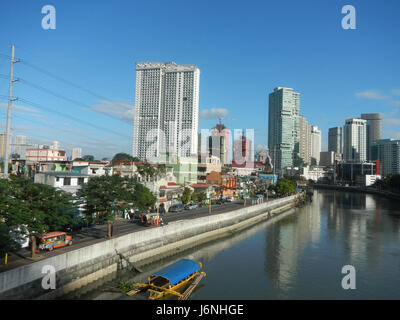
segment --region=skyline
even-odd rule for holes
[[[290,2],[291,6],[278,3],[253,1],[243,6],[235,2],[212,4],[208,1],[194,4],[177,1],[166,3],[158,1],[144,4],[120,1],[117,5],[104,2],[88,3],[52,1],[57,13],[57,26],[55,30],[43,30],[40,24],[42,17],[41,8],[48,3],[41,1],[24,3],[24,11],[18,9],[22,1],[2,3],[2,13],[10,12],[0,19],[0,28],[11,31],[3,35],[0,45],[0,54],[9,55],[12,42],[16,44],[16,57],[95,93],[97,97],[43,74],[23,63],[15,64],[15,76],[27,80],[14,83],[14,96],[79,118],[110,130],[106,132],[97,129],[20,101],[15,104],[18,109],[12,116],[13,136],[20,135],[41,139],[42,144],[50,144],[52,140],[59,140],[63,149],[82,148],[84,154],[93,154],[98,157],[111,157],[118,152],[131,153],[133,104],[135,97],[135,63],[141,61],[174,62],[178,64],[194,64],[200,68],[199,130],[213,127],[218,122],[217,115],[224,115],[223,123],[230,129],[241,128],[255,128],[255,145],[267,145],[268,119],[268,95],[276,86],[288,87],[301,94],[300,114],[322,131],[322,151],[327,150],[328,128],[344,125],[346,119],[359,117],[361,113],[384,113],[382,138],[400,139],[400,82],[397,76],[400,72],[399,53],[400,46],[397,40],[397,32],[400,28],[396,15],[400,7],[397,1],[363,3],[359,1],[351,1],[357,11],[357,30],[345,30],[341,28],[341,8],[347,3],[341,0],[334,3]],[[31,83],[79,102],[81,106],[53,96],[30,85]],[[7,101],[0,98],[0,125],[4,128]],[[9,75],[9,60],[3,57],[0,61],[0,74]],[[0,77],[0,95],[8,95],[8,80]],[[152,12],[153,18],[147,20],[141,12]],[[104,146],[104,140],[110,141],[110,146]],[[171,13],[165,17],[166,10]]]

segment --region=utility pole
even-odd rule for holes
[[[3,175],[4,179],[8,179],[8,168],[9,156],[8,151],[10,147],[10,137],[11,117],[11,113],[12,101],[14,101],[18,99],[16,98],[12,98],[12,94],[13,82],[18,81],[18,79],[13,79],[13,67],[14,63],[21,61],[19,59],[15,60],[14,59],[14,54],[15,48],[12,44],[11,51],[10,73],[9,90],[8,108],[7,111],[6,132],[6,142],[5,153],[4,162]]]

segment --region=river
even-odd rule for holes
[[[325,190],[315,190],[312,203],[287,211],[279,216],[224,238],[189,250],[164,260],[143,267],[143,274],[135,275],[127,271],[122,271],[110,278],[108,282],[101,280],[94,283],[68,297],[76,299],[138,299],[111,292],[105,292],[104,288],[117,285],[122,280],[139,281],[144,280],[147,275],[180,258],[190,258],[203,262],[203,268],[207,275],[192,295],[190,299],[226,299],[230,300],[263,299],[400,299],[400,202],[373,195],[349,192]],[[341,268],[348,264],[355,268],[355,289],[344,290],[341,284],[344,276]]]

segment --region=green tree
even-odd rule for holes
[[[125,163],[130,163],[135,161],[135,158],[134,158],[130,155],[126,153],[118,153],[116,154],[115,154],[111,162],[112,166],[113,165],[121,161]]]
[[[189,202],[191,199],[192,190],[186,187],[185,188],[181,197],[182,203],[185,204],[189,203]]]
[[[136,183],[135,189],[133,195],[133,200],[135,207],[141,210],[146,210],[146,209],[154,207],[155,204],[157,200],[156,196],[154,196],[148,188],[143,185],[139,183]]]
[[[20,247],[17,241],[17,237],[12,235],[12,225],[10,225],[9,218],[8,209],[13,205],[14,199],[12,199],[9,190],[9,181],[5,179],[1,179],[0,182],[0,258],[4,257],[7,252],[17,251]],[[20,237],[22,235],[18,234],[16,235]]]
[[[31,241],[32,256],[35,256],[36,242],[36,238],[42,235],[46,232],[58,230],[64,226],[72,223],[73,219],[73,212],[75,207],[72,201],[72,196],[64,192],[43,184],[33,183],[32,180],[21,177],[11,176],[11,178],[7,183],[8,189],[2,197],[4,201],[1,206],[2,221],[6,224],[9,229],[19,227],[19,233],[28,235]]]
[[[157,174],[157,169],[150,164],[148,163],[144,163],[142,164],[137,166],[137,170],[141,177],[142,176],[146,182],[147,181],[148,181]]]
[[[82,157],[82,160],[85,161],[95,161],[94,158],[94,156],[92,155],[86,155]]]
[[[278,194],[285,195],[290,195],[296,193],[296,183],[290,180],[286,179],[282,179],[278,181],[276,187],[276,191]]]
[[[205,192],[193,192],[191,196],[191,200],[195,202],[201,202],[205,200],[206,200],[207,197]]]
[[[375,182],[374,186],[380,190],[385,190],[390,192],[399,193],[400,193],[400,175],[398,174],[389,174],[382,179]]]
[[[153,206],[156,201],[156,197],[151,193],[149,189],[139,183],[133,178],[122,177],[115,175],[111,176],[105,176],[93,177],[89,179],[88,183],[83,185],[78,195],[84,199],[85,215],[88,221],[102,223],[106,222],[108,226],[107,231],[107,236],[111,238],[111,222],[114,220],[116,211],[122,211],[129,208],[131,202],[136,207],[143,210]]]

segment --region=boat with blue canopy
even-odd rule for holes
[[[173,295],[177,296],[181,299],[189,295],[187,294],[178,292],[177,290],[181,289],[196,279],[195,286],[206,274],[201,271],[202,264],[193,260],[187,259],[181,259],[155,272],[148,277],[148,284],[143,284],[137,283],[133,285],[142,289],[131,290],[127,295],[132,295],[144,290],[146,290],[150,293],[149,298],[151,300],[160,299],[169,295]],[[188,288],[187,292],[192,292],[194,288]]]

